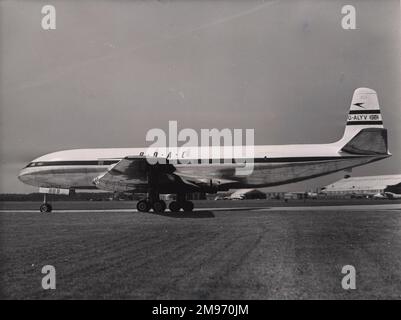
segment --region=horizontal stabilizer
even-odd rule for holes
[[[374,155],[381,154],[388,154],[387,130],[383,128],[366,128],[357,133],[341,150],[341,151],[354,154]]]

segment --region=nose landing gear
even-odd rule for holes
[[[51,205],[47,203],[43,203],[40,207],[40,212],[45,213],[50,213],[52,211],[52,207]]]
[[[52,206],[48,203],[47,202],[46,198],[46,194],[44,194],[44,198],[43,202],[40,207],[40,212],[44,213],[48,213],[52,212]]]

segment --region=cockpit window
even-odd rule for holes
[[[29,163],[26,167],[26,168],[31,167],[39,166],[43,166],[45,164],[42,162],[33,162]]]

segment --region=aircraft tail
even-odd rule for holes
[[[364,154],[368,155],[373,154],[389,154],[388,150],[387,131],[384,127],[379,105],[377,94],[374,90],[367,88],[357,88],[354,92],[343,138],[339,142],[341,145],[341,151],[356,154]]]

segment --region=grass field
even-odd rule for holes
[[[210,211],[206,209],[192,214],[160,215],[131,212],[79,212],[44,214],[28,212],[0,212],[1,230],[1,298],[34,299],[74,298],[79,299],[95,298],[154,299],[286,299],[337,298],[341,299],[380,298],[401,298],[401,210],[344,211],[340,208],[328,211],[296,211],[252,210],[239,208],[231,211],[220,210]],[[41,287],[41,267],[48,264],[56,267],[57,289],[44,291]],[[348,264],[355,266],[357,273],[356,290],[344,290],[341,286],[341,267]],[[110,203],[54,203],[59,207],[104,207]],[[208,206],[234,206],[232,201],[213,201]],[[26,208],[28,204],[17,204],[2,204],[2,208]],[[245,203],[255,207],[266,204],[262,201],[239,202],[238,208]],[[133,206],[133,203],[123,203],[118,206]]]

